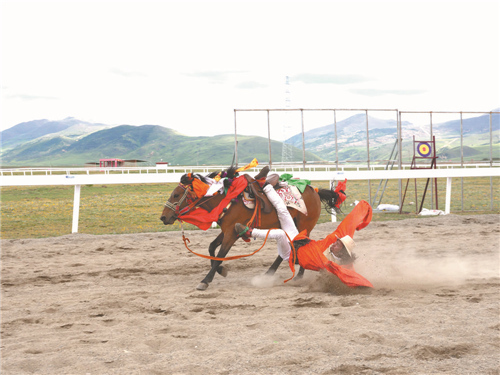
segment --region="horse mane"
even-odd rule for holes
[[[209,183],[208,179],[204,176],[200,174],[196,173],[188,173],[181,176],[180,183],[184,185],[191,185],[194,179],[196,178],[205,183]]]
[[[181,176],[180,183],[184,185],[192,185],[193,179],[198,179],[206,184],[210,184],[209,179],[214,179],[218,174],[223,178],[228,178],[224,182],[225,189],[231,185],[233,179],[238,176],[237,167],[232,165],[224,171],[218,171],[212,172],[204,176],[198,173],[188,173]]]
[[[220,171],[217,171],[209,173],[206,177],[213,179],[220,173]]]

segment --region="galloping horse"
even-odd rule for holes
[[[166,225],[173,224],[181,215],[182,209],[189,210],[189,205],[199,207],[209,212],[215,209],[227,195],[225,193],[207,197],[197,198],[193,190],[193,177],[203,181],[205,177],[197,174],[182,175],[180,184],[174,189],[162,212],[161,221]],[[224,258],[239,237],[234,228],[236,223],[248,223],[252,218],[253,212],[244,205],[241,199],[233,200],[229,208],[217,219],[221,232],[209,247],[210,256],[215,257],[215,250],[221,245],[217,258]],[[318,193],[312,186],[307,186],[302,196],[307,209],[307,216],[297,210],[289,208],[290,213],[299,231],[306,230],[308,236],[319,219],[322,201],[325,205],[325,209],[336,210],[337,193],[330,189],[318,189]],[[224,277],[228,274],[219,260],[211,260],[211,268],[209,272],[196,288],[200,290],[206,290],[218,271]],[[261,212],[261,221],[259,227],[263,229],[279,228],[280,225],[276,210],[272,209],[270,213]],[[279,255],[266,273],[272,275],[281,263],[282,259]],[[236,168],[232,167],[225,171],[229,181],[235,176]],[[302,276],[305,271],[301,268],[298,276]]]

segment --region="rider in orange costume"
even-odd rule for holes
[[[268,237],[275,239],[278,243],[278,251],[283,260],[289,260],[290,269],[295,272],[294,264],[299,264],[302,268],[316,271],[324,269],[338,276],[341,281],[351,287],[374,287],[369,281],[354,271],[352,264],[354,260],[351,253],[354,243],[352,239],[355,231],[362,229],[370,223],[372,216],[372,209],[366,201],[360,201],[351,212],[347,215],[334,232],[322,240],[315,241],[306,236],[306,231],[297,234],[297,230],[291,217],[282,200],[270,185],[264,186],[264,191],[277,211],[281,226],[287,230],[277,229],[267,230],[246,228],[242,231],[243,226],[237,222],[234,229],[241,235],[247,237],[264,238]],[[286,233],[293,237],[293,252],[288,242]],[[340,254],[346,255],[347,264],[341,265]],[[328,258],[328,257],[337,261],[340,265]],[[345,194],[340,200],[345,200]]]
[[[374,287],[369,281],[354,271],[352,264],[342,266],[328,259],[325,255],[330,246],[346,236],[353,237],[355,230],[359,230],[364,228],[370,223],[372,216],[372,209],[366,201],[360,201],[355,207],[352,212],[347,215],[335,231],[322,240],[315,241],[307,238],[305,230],[294,237],[293,242],[295,250],[295,263],[297,263],[305,269],[317,271],[321,269],[325,269],[330,272],[336,275],[347,285],[351,287],[363,286],[368,287]],[[290,256],[289,261],[290,268],[294,271],[294,256]],[[301,246],[302,242],[306,242],[305,244]]]

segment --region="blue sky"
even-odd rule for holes
[[[127,124],[135,125],[150,124],[163,125],[187,135],[233,134],[235,108],[285,108],[286,93],[285,79],[289,75],[290,107],[296,108],[395,108],[406,111],[488,111],[500,106],[500,60],[499,1],[493,1],[234,1],[47,1],[3,0],[1,12],[1,131],[22,122],[38,119],[58,120],[68,117],[114,125]],[[252,127],[244,124],[238,132],[252,134]]]

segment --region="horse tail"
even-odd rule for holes
[[[221,171],[214,171],[216,172],[212,172],[206,175],[206,177],[211,178],[209,179],[214,179],[215,177],[221,173]]]
[[[329,189],[323,189],[319,188],[317,191],[320,198],[320,200],[323,204],[325,209],[328,213],[333,214],[341,213],[341,205],[343,201],[339,193],[335,192],[333,188]]]

